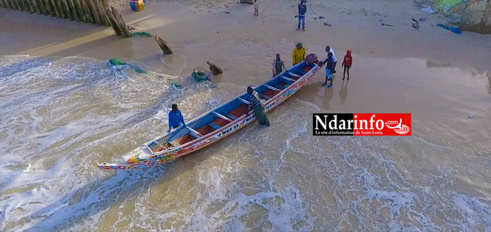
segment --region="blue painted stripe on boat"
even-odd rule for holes
[[[240,100],[245,104],[250,104],[249,101],[246,100],[239,97],[238,99]]]
[[[227,121],[232,121],[230,119],[220,114],[213,111],[214,114],[218,117],[223,119]]]
[[[280,77],[286,80],[291,82],[295,82],[296,81],[292,79],[284,76],[282,76]]]
[[[190,133],[193,137],[198,138],[202,136],[201,134],[188,126],[185,127],[192,133]]]
[[[294,73],[288,73],[289,75],[300,78],[301,76]]]
[[[280,90],[274,87],[267,84],[264,84],[266,87],[272,90],[276,91],[280,91]]]
[[[209,123],[211,124],[207,124],[210,126],[216,129],[217,130],[221,128],[217,125],[213,123]]]
[[[229,114],[227,115],[230,119],[231,117],[234,121],[235,120],[239,118],[233,115]]]

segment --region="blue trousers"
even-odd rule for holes
[[[303,16],[298,16],[298,25],[297,29],[300,29],[300,25],[302,21],[302,29],[305,29],[305,15]]]
[[[332,74],[331,70],[330,70],[326,68],[326,79],[330,80],[331,79],[333,78],[333,74]]]

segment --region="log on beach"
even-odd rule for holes
[[[172,49],[168,46],[167,42],[163,39],[157,34],[154,37],[159,46],[163,52],[163,53],[167,55],[169,54],[173,54],[173,53]]]
[[[110,8],[106,8],[106,15],[110,22],[117,36],[121,36],[125,38],[130,37],[131,37],[131,34],[122,17],[117,9],[116,9],[112,6],[108,7]]]
[[[121,30],[120,30],[116,21],[110,8],[106,8],[105,10],[106,14],[107,17],[110,22],[111,25],[117,36],[121,36],[122,34]]]
[[[210,67],[210,71],[215,75],[217,75],[223,73],[222,69],[218,66],[215,64],[208,61],[207,62],[207,63]]]
[[[131,34],[127,26],[118,10],[112,6],[110,6],[111,10],[119,28],[120,28],[122,35],[124,38],[131,37]]]

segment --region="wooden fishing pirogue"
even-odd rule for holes
[[[161,165],[167,163],[203,148],[237,131],[243,127],[255,121],[255,117],[252,110],[247,118],[246,114],[248,107],[248,94],[244,93],[237,97],[206,113],[193,120],[186,123],[186,126],[181,126],[170,133],[149,142],[123,156],[124,163],[113,164],[111,163],[97,163],[101,169],[116,169],[123,170],[144,168]],[[266,111],[270,111],[291,96],[310,80],[321,67],[317,63],[317,58],[314,53],[308,56],[306,60],[292,67],[288,70],[267,81],[267,82],[254,88],[259,93],[265,106]]]

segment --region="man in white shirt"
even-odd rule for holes
[[[336,68],[337,60],[337,59],[334,52],[332,48],[329,47],[331,46],[326,46],[326,51],[327,53],[331,52],[333,54],[332,57],[334,61],[334,66],[333,73],[336,73],[335,68]]]

